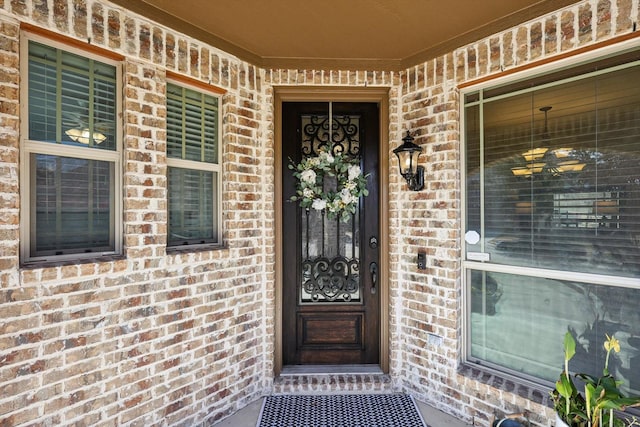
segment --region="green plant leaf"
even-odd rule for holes
[[[560,394],[560,395],[566,399],[568,399],[572,396],[574,388],[575,388],[571,380],[566,375],[562,375],[556,383],[556,389]]]
[[[565,335],[564,340],[564,344],[565,358],[567,361],[572,359],[575,354],[576,350],[576,344],[574,339],[571,333],[568,331]]]

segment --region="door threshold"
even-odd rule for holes
[[[283,366],[280,376],[316,375],[332,375],[355,374],[383,375],[384,373],[378,364],[357,364],[355,365],[287,365]]]

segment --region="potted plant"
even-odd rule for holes
[[[582,393],[578,390],[573,381],[568,366],[569,361],[576,353],[576,343],[571,332],[566,332],[564,340],[564,368],[551,394],[556,414],[556,427],[564,425],[568,427],[610,427],[639,426],[640,424],[635,417],[628,419],[620,417],[615,411],[623,411],[629,407],[640,406],[640,396],[625,396],[619,389],[621,382],[615,380],[608,370],[609,360],[612,351],[616,353],[620,351],[620,343],[612,334],[610,338],[607,334],[604,344],[606,355],[602,376],[596,377],[581,373],[574,375],[585,383]]]

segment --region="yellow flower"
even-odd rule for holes
[[[613,350],[617,353],[620,352],[620,344],[618,340],[613,336],[609,337],[610,336],[606,335],[607,339],[604,343],[604,347],[607,352]]]

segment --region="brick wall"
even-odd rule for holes
[[[389,87],[389,146],[390,288],[390,373],[395,389],[408,391],[423,400],[476,425],[486,425],[493,412],[529,409],[538,425],[548,425],[540,396],[523,397],[514,383],[491,381],[481,372],[459,373],[462,321],[460,263],[460,129],[458,85],[630,32],[639,13],[636,0],[603,1],[589,0],[464,47],[402,72],[291,70],[261,70],[230,55],[102,1],[70,0],[29,1],[0,0],[0,395],[0,425],[208,425],[273,390],[275,286],[275,238],[273,86],[293,85]],[[124,55],[124,259],[44,268],[19,269],[19,22],[27,22]],[[224,207],[225,250],[166,254],[166,174],[165,95],[167,70],[225,88],[223,105]],[[406,128],[417,134],[416,142],[425,147],[427,189],[417,193],[406,191],[391,154]],[[416,270],[414,258],[419,249],[428,252],[428,270]],[[444,340],[441,346],[433,345],[432,336]]]
[[[265,136],[265,104],[260,81],[263,72],[232,57],[102,1],[0,1],[0,254],[0,425],[204,425],[215,421],[258,398],[264,392],[273,363],[266,328],[274,320],[267,316],[266,300],[273,297],[273,178],[272,143]],[[123,157],[124,259],[57,266],[19,268],[19,42],[21,21],[111,50],[123,55]],[[165,92],[167,70],[223,88],[224,208],[225,250],[167,253]]]
[[[488,425],[492,415],[528,411],[533,425],[548,426],[553,412],[544,405],[548,395],[474,369],[458,370],[462,355],[462,327],[460,243],[461,209],[460,155],[461,143],[459,85],[479,79],[517,71],[519,67],[528,67],[552,58],[568,55],[575,51],[634,32],[639,15],[638,3],[631,0],[584,1],[486,38],[409,69],[402,77],[398,103],[401,107],[400,127],[416,132],[416,142],[425,148],[427,190],[420,193],[404,192],[392,183],[390,211],[393,225],[400,227],[392,234],[392,284],[395,308],[401,304],[393,319],[403,351],[392,363],[404,387],[416,396],[475,425]],[[427,251],[428,267],[425,272],[415,268],[415,255],[419,249]],[[443,338],[443,346],[434,346],[429,340],[429,333]]]

